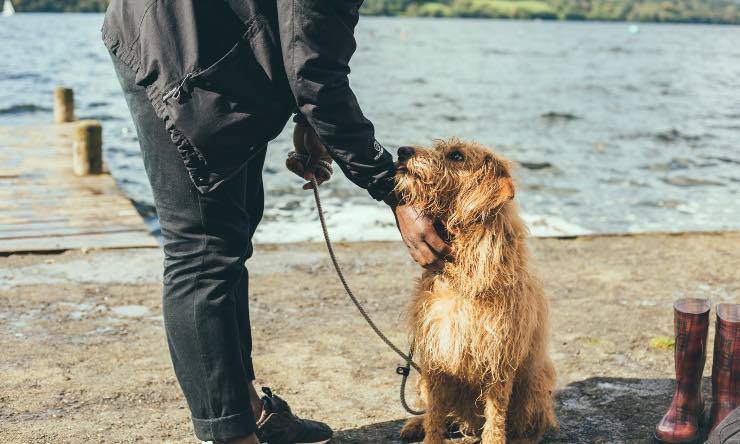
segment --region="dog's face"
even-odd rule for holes
[[[423,208],[427,215],[439,219],[447,224],[449,228],[461,229],[470,224],[491,222],[505,205],[514,198],[515,192],[508,161],[495,155],[491,150],[479,144],[450,139],[436,142],[432,148],[410,147],[399,148],[396,181],[396,190],[405,202]]]

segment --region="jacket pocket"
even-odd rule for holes
[[[273,98],[275,86],[253,54],[249,40],[261,30],[261,22],[255,19],[247,28],[246,32],[227,53],[210,66],[190,72],[180,82],[169,88],[162,98],[171,123],[190,143],[202,160],[209,174],[222,177],[240,168],[256,151],[259,147],[271,138],[270,127],[275,125],[276,105]]]

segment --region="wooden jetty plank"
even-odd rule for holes
[[[152,242],[145,244],[142,240],[141,231],[134,231],[115,233],[89,233],[82,235],[69,235],[49,237],[24,238],[5,240],[0,240],[0,252],[11,252],[60,251],[72,249],[112,249],[149,247],[158,246],[153,237]]]
[[[0,127],[0,253],[102,248],[156,247],[158,243],[149,233],[142,218],[108,173],[79,177],[73,173],[73,135],[77,122],[64,124]]]
[[[36,238],[51,237],[67,235],[84,235],[91,232],[91,227],[58,226],[47,226],[40,228],[25,228],[22,224],[17,227],[11,228],[0,232],[0,241],[5,240],[27,238]],[[114,232],[130,232],[132,227],[124,225],[105,226],[100,226],[94,227],[94,234],[100,234]]]

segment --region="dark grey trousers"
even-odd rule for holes
[[[198,192],[189,178],[177,148],[171,141],[163,123],[157,116],[142,87],[136,85],[134,72],[113,57],[114,64],[137,131],[146,171],[152,188],[157,213],[161,224],[165,252],[163,306],[165,327],[174,370],[189,405],[196,434],[199,439],[223,441],[251,434],[255,429],[255,420],[250,404],[248,385],[255,379],[251,356],[252,347],[248,303],[248,274],[244,263],[252,254],[251,238],[263,212],[262,170],[266,145],[244,167],[240,172],[214,191],[204,195]]]

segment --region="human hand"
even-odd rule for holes
[[[400,204],[398,205],[391,205],[396,219],[397,226],[412,258],[420,265],[426,269],[436,271],[442,268],[445,259],[450,253],[449,245],[440,233],[433,220],[423,215],[418,208],[410,205]]]
[[[332,160],[323,144],[320,141],[312,127],[308,123],[300,122],[295,125],[293,136],[294,153],[291,153],[286,161],[286,166],[290,171],[309,182],[303,185],[303,189],[313,189],[312,179],[315,178],[318,185],[330,179],[332,172]]]

